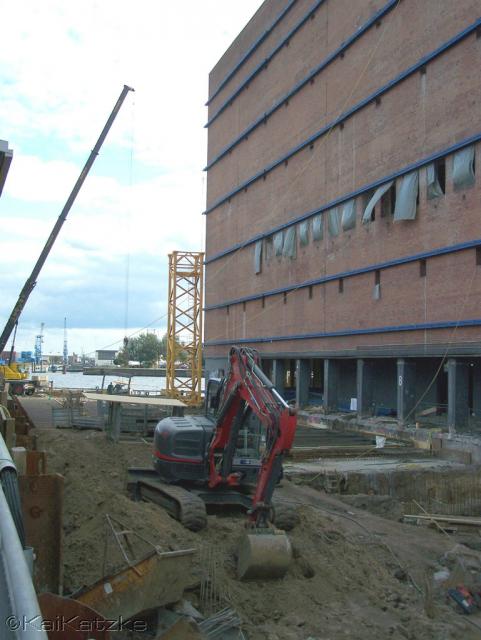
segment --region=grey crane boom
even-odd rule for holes
[[[11,333],[23,310],[30,295],[36,284],[37,279],[44,264],[75,200],[91,168],[114,121],[129,91],[135,90],[125,84],[121,93],[101,133],[82,170],[59,216],[41,253],[33,269],[31,274],[25,283],[21,291],[18,299],[9,317],[0,337],[0,353],[4,350]]]

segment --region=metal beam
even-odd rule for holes
[[[229,192],[219,198],[202,213],[208,214],[225,202],[268,174],[273,170],[324,135],[343,123],[354,114],[373,102],[412,75],[421,70],[430,62],[438,57],[473,33],[481,26],[481,17],[473,23],[430,53],[424,56],[416,63],[406,69],[393,79],[346,111],[290,150],[281,157],[267,165],[262,169]]]
[[[318,65],[314,68],[286,94],[276,101],[274,105],[230,143],[206,166],[205,170],[209,169],[226,153],[240,142],[264,121],[265,117],[268,117],[283,105],[288,100],[295,95],[318,74],[331,64],[335,59],[343,54],[374,25],[378,24],[381,19],[398,4],[399,0],[391,0],[379,10]],[[322,2],[318,2],[303,18],[300,24],[283,38],[270,56],[261,62],[245,79],[235,92],[231,94],[215,114],[210,119],[204,127],[208,127],[232,102],[265,67],[266,62],[270,62],[276,53],[281,50],[295,33],[307,20]]]
[[[475,248],[481,246],[481,239],[476,239],[470,241],[431,250],[394,259],[380,263],[376,263],[348,271],[334,273],[329,275],[311,279],[299,283],[295,283],[287,286],[265,291],[236,299],[232,299],[211,305],[206,305],[204,310],[208,311],[250,301],[256,300],[286,292],[293,291],[315,285],[323,284],[328,282],[351,277],[415,262],[420,260],[454,253]]]
[[[270,236],[277,232],[299,223],[335,207],[339,206],[348,201],[365,193],[377,188],[385,183],[396,179],[437,160],[445,157],[465,147],[473,144],[481,140],[481,130],[477,133],[406,166],[393,173],[386,175],[371,183],[366,184],[358,189],[343,195],[329,202],[292,219],[290,221],[267,230],[252,237],[242,242],[236,244],[206,259],[205,264],[209,264],[229,254],[253,244],[259,240]]]
[[[169,257],[169,290],[168,313],[168,333],[166,379],[166,391],[171,397],[181,399],[189,405],[201,405],[202,357],[202,318],[203,296],[203,270],[204,252],[186,252],[174,251]],[[177,375],[176,362],[179,358],[180,351],[186,353],[188,368],[181,370],[183,375]]]
[[[272,32],[275,27],[280,23],[297,1],[298,0],[291,0],[277,17],[271,25],[266,29],[262,33],[254,42],[235,65],[226,75],[213,92],[206,103],[207,107],[224,87],[234,76],[245,63]],[[251,77],[253,72],[247,76]],[[269,55],[272,57],[273,53]],[[243,83],[244,86],[245,81]]]
[[[246,344],[269,343],[278,341],[303,340],[322,338],[342,337],[356,335],[364,335],[399,332],[426,330],[449,329],[464,327],[477,327],[481,326],[481,318],[475,318],[459,321],[451,320],[440,322],[385,326],[357,329],[346,329],[329,332],[318,332],[288,335],[280,335],[246,338],[233,338],[225,340],[210,341],[204,342],[205,346],[211,346],[235,344]]]

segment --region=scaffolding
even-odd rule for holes
[[[168,332],[166,386],[167,396],[177,398],[190,405],[201,405],[202,355],[202,318],[203,296],[203,252],[187,252],[175,251],[169,255],[169,292],[168,315]]]

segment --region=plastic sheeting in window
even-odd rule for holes
[[[301,246],[305,246],[309,244],[309,226],[308,221],[304,221],[299,224],[299,238],[300,244]]]
[[[471,186],[475,183],[474,164],[474,146],[470,146],[455,152],[453,160],[453,186],[455,190],[463,189]]]
[[[412,220],[416,219],[417,209],[418,181],[418,172],[416,171],[406,175],[401,179],[397,189],[395,210],[394,213],[394,221]]]
[[[297,249],[296,244],[296,226],[292,226],[287,229],[285,234],[283,252],[283,256],[288,258],[295,259],[297,254],[296,249]]]
[[[380,200],[385,193],[392,187],[393,181],[391,181],[382,185],[375,191],[373,195],[369,201],[363,214],[362,221],[363,225],[371,222],[373,218],[373,214],[375,206]]]
[[[273,237],[274,251],[275,255],[277,256],[281,256],[283,252],[284,236],[284,232],[282,231],[278,231],[280,232],[275,233]]]
[[[257,274],[261,273],[262,269],[262,244],[263,244],[262,240],[260,240],[256,242],[254,250],[254,256],[255,274]]]
[[[352,229],[356,226],[356,203],[355,198],[346,202],[343,206],[342,210],[341,223],[342,229],[345,231]]]
[[[314,241],[322,241],[323,237],[323,219],[322,215],[317,215],[312,218],[311,224],[312,226],[312,236]]]
[[[273,237],[271,236],[267,236],[269,237],[264,238],[264,243],[262,251],[264,264],[268,264],[272,258],[274,254],[273,241]]]
[[[426,166],[427,172],[427,198],[428,200],[443,196],[444,195],[439,182],[435,165],[436,164],[432,163]]]
[[[339,235],[340,231],[340,226],[339,211],[337,207],[328,210],[328,230],[330,236],[335,237]]]

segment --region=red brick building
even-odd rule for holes
[[[436,406],[459,429],[473,424],[481,409],[481,73],[481,0],[266,0],[210,73],[209,94],[206,230],[205,336],[206,369],[224,368],[228,346],[235,343],[257,347],[278,387],[293,391],[299,404],[322,400],[327,407],[347,409],[355,397],[359,414],[390,413],[409,423],[424,409]]]

